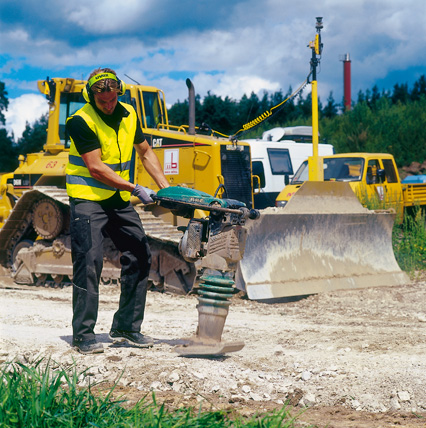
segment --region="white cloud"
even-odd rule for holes
[[[248,97],[253,92],[258,95],[262,95],[263,91],[267,91],[274,92],[280,89],[279,83],[270,81],[257,76],[249,75],[245,76],[237,75],[237,76],[226,74],[228,75],[213,76],[199,75],[194,78],[197,92],[204,94],[213,87],[216,88],[210,92],[224,98],[227,96],[238,101],[245,93]]]
[[[13,132],[15,140],[17,140],[21,137],[26,125],[26,122],[32,124],[44,114],[48,112],[48,104],[46,100],[43,96],[34,94],[26,94],[14,99],[9,99],[9,104],[8,109],[5,113],[6,123],[6,128],[9,132]]]
[[[32,12],[25,15],[31,25],[7,25],[0,29],[0,39],[4,63],[0,63],[0,78],[9,89],[29,89],[28,83],[47,76],[86,78],[89,70],[99,66],[109,66],[115,69],[122,78],[127,74],[142,83],[155,86],[164,90],[169,105],[188,96],[184,77],[192,77],[197,93],[203,97],[209,90],[213,94],[239,99],[243,94],[258,93],[265,89],[270,91],[296,89],[308,75],[311,52],[306,46],[315,36],[315,16],[323,16],[324,24],[322,35],[324,50],[318,73],[318,90],[323,103],[331,90],[338,103],[343,95],[343,68],[339,56],[349,52],[352,62],[352,94],[371,88],[378,79],[385,79],[395,71],[409,71],[409,67],[418,67],[422,75],[426,62],[421,53],[426,42],[426,8],[424,0],[405,0],[403,8],[401,0],[323,0],[320,5],[304,0],[285,2],[281,0],[218,2],[196,2],[185,0],[175,3],[170,0],[127,0],[125,6],[115,0],[76,0],[72,2],[47,0],[47,9],[53,12],[40,21],[34,18]],[[60,29],[47,23],[60,23]],[[32,0],[22,0],[29,7]],[[71,25],[74,31],[66,31]]]
[[[105,0],[101,1],[85,1],[76,6],[75,2],[67,4],[68,14],[65,14],[69,21],[91,33],[98,34],[112,34],[120,31],[124,28],[128,27],[138,21],[140,22],[144,16],[148,17],[148,11],[151,6],[150,2],[135,0],[127,0],[125,6],[122,2],[114,0]]]

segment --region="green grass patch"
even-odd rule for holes
[[[426,224],[425,213],[421,208],[416,207],[409,212],[406,212],[403,220],[401,224],[395,223],[393,230],[393,246],[395,257],[401,269],[405,271],[413,277],[416,272],[426,270]]]
[[[406,272],[413,278],[417,272],[426,270],[426,224],[425,211],[419,206],[407,208],[401,211],[402,204],[398,201],[394,202],[382,200],[376,195],[368,197],[366,190],[357,195],[362,205],[371,210],[386,210],[393,209],[396,214],[395,222],[392,233],[392,241],[395,257],[401,269]]]
[[[157,403],[153,394],[151,402],[145,401],[145,397],[130,408],[125,407],[126,400],[112,398],[115,385],[103,392],[99,384],[84,388],[78,387],[78,383],[85,375],[85,371],[78,373],[75,367],[67,368],[54,368],[49,360],[41,359],[27,366],[19,363],[4,364],[0,374],[1,378],[0,391],[0,428],[26,427],[30,428],[37,427],[88,427],[109,428],[116,427],[125,428],[129,427],[188,428],[196,427],[271,428],[294,428],[295,419],[285,407],[270,413],[249,418],[232,415],[226,411],[203,411],[192,408],[184,408],[169,410],[163,405]]]

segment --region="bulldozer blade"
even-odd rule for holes
[[[304,183],[284,208],[269,208],[261,211],[260,219],[247,223],[248,233],[243,260],[239,264],[236,284],[238,288],[246,292],[249,298],[253,300],[274,299],[293,296],[299,296],[343,289],[354,289],[381,286],[402,285],[409,282],[409,278],[398,266],[392,249],[392,230],[396,214],[389,211],[371,211],[362,206],[348,184],[343,182],[308,182]]]

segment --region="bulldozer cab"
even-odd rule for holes
[[[82,91],[86,84],[86,81],[67,78],[46,79],[38,81],[38,89],[44,94],[49,103],[48,129],[46,142],[42,152],[28,154],[20,160],[20,165],[13,173],[13,188],[19,197],[24,191],[35,186],[52,186],[65,189],[65,170],[68,159],[68,153],[71,143],[70,138],[66,130],[66,120],[86,104]],[[137,111],[143,127],[150,126],[158,126],[158,121],[167,116],[164,112],[164,105],[157,89],[148,87],[146,91],[135,85],[127,85],[126,92],[117,99],[121,102],[131,104]]]
[[[52,154],[55,154],[70,147],[70,139],[66,132],[66,120],[87,103],[83,97],[82,91],[86,84],[86,81],[67,78],[65,79],[57,78],[38,81],[38,87],[40,91],[45,94],[50,106],[47,139],[44,149]],[[149,101],[149,96],[145,96],[144,101],[144,105],[138,100],[139,96],[136,92],[135,85],[129,85],[125,93],[118,98],[118,101],[133,105],[142,119],[144,112],[151,118],[155,117],[156,112],[155,103]],[[159,91],[153,87],[154,91],[148,92],[153,100]],[[152,107],[143,107],[151,105]]]
[[[69,149],[71,143],[70,142],[69,136],[66,131],[66,120],[75,113],[86,104],[86,103],[80,90],[77,92],[61,92],[60,96],[59,119],[59,124],[58,129],[60,145],[61,144],[65,147],[63,148]],[[120,102],[136,105],[135,104],[134,98],[132,102],[130,90],[127,90],[123,95],[118,98]]]
[[[187,126],[183,125],[177,126],[169,124],[164,92],[158,88],[136,84],[126,84],[126,92],[119,97],[119,101],[132,105],[135,109],[139,118],[143,133],[158,157],[171,185],[183,185],[214,194],[217,188],[220,196],[242,200],[248,204],[252,204],[250,149],[244,142],[237,144],[230,144],[228,139],[218,137],[213,135],[191,134]],[[26,156],[25,160],[15,173],[15,185],[22,191],[37,185],[54,185],[58,187],[64,187],[65,170],[70,143],[70,139],[66,131],[66,120],[86,103],[81,93],[87,81],[68,78],[49,78],[38,82],[38,88],[46,97],[49,103],[48,137],[43,152]],[[131,175],[134,181],[156,190],[156,184],[142,166],[141,162],[135,157]]]

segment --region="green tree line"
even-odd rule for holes
[[[425,76],[421,76],[410,91],[406,85],[395,85],[393,91],[379,93],[376,86],[372,91],[358,94],[358,101],[353,106],[351,110],[331,118],[323,118],[320,122],[320,131],[325,138],[331,142],[339,153],[354,151],[359,152],[385,152],[394,155],[398,167],[410,164],[414,161],[423,162],[426,158],[426,81]]]
[[[360,91],[350,110],[342,111],[343,100],[340,104],[334,100],[332,91],[324,104],[319,99],[319,126],[321,138],[334,145],[337,153],[357,151],[374,152],[385,152],[393,154],[399,167],[409,164],[414,161],[423,162],[426,158],[426,79],[423,74],[410,89],[407,84],[397,84],[390,90],[379,91],[377,86],[364,92]],[[240,100],[235,100],[229,97],[222,98],[209,92],[203,99],[197,94],[196,99],[196,125],[208,132],[214,130],[226,135],[237,135],[240,140],[258,137],[263,131],[279,126],[311,125],[311,95],[304,96],[302,91],[294,97],[290,97],[293,91],[291,86],[285,95],[281,90],[273,93],[265,93],[260,97],[253,92],[248,96],[244,94]],[[4,83],[0,82],[0,164],[0,172],[11,172],[18,166],[18,155],[42,150],[46,140],[47,114],[31,125],[27,123],[24,133],[15,144],[13,135],[9,135],[4,127],[5,123],[4,113],[8,107],[8,96]],[[169,122],[174,125],[188,124],[188,100],[176,103],[168,110]],[[240,132],[244,125],[253,121],[270,110],[275,113],[255,127]],[[289,97],[290,98],[278,108],[274,108]]]
[[[11,172],[17,168],[19,163],[18,158],[20,154],[24,155],[28,153],[41,151],[46,141],[47,136],[46,132],[47,126],[47,114],[42,116],[32,124],[27,123],[23,134],[15,144],[14,134],[8,134],[5,127],[6,122],[4,113],[7,109],[9,104],[8,95],[4,83],[0,82],[0,164],[0,173]]]
[[[390,90],[379,91],[376,85],[371,90],[361,91],[357,94],[357,100],[353,102],[350,110],[343,111],[343,99],[341,103],[335,102],[332,91],[324,104],[319,99],[319,127],[321,138],[334,145],[336,153],[353,152],[384,152],[393,154],[399,167],[410,164],[414,161],[423,162],[426,158],[426,78],[423,74],[410,89],[407,84],[397,84]],[[280,91],[271,94],[266,93],[260,98],[252,92],[249,97],[245,95],[239,101],[220,97],[208,93],[201,102],[200,96],[196,97],[196,125],[216,130],[227,135],[233,135],[241,129],[243,125],[252,121],[279,104],[293,93],[291,87],[286,94]],[[266,130],[279,126],[311,125],[311,94],[304,97],[302,92],[295,97],[291,98],[280,107],[277,111],[258,126],[238,134],[239,139],[259,137]],[[169,109],[169,119],[172,124],[188,123],[188,100],[178,102]]]

